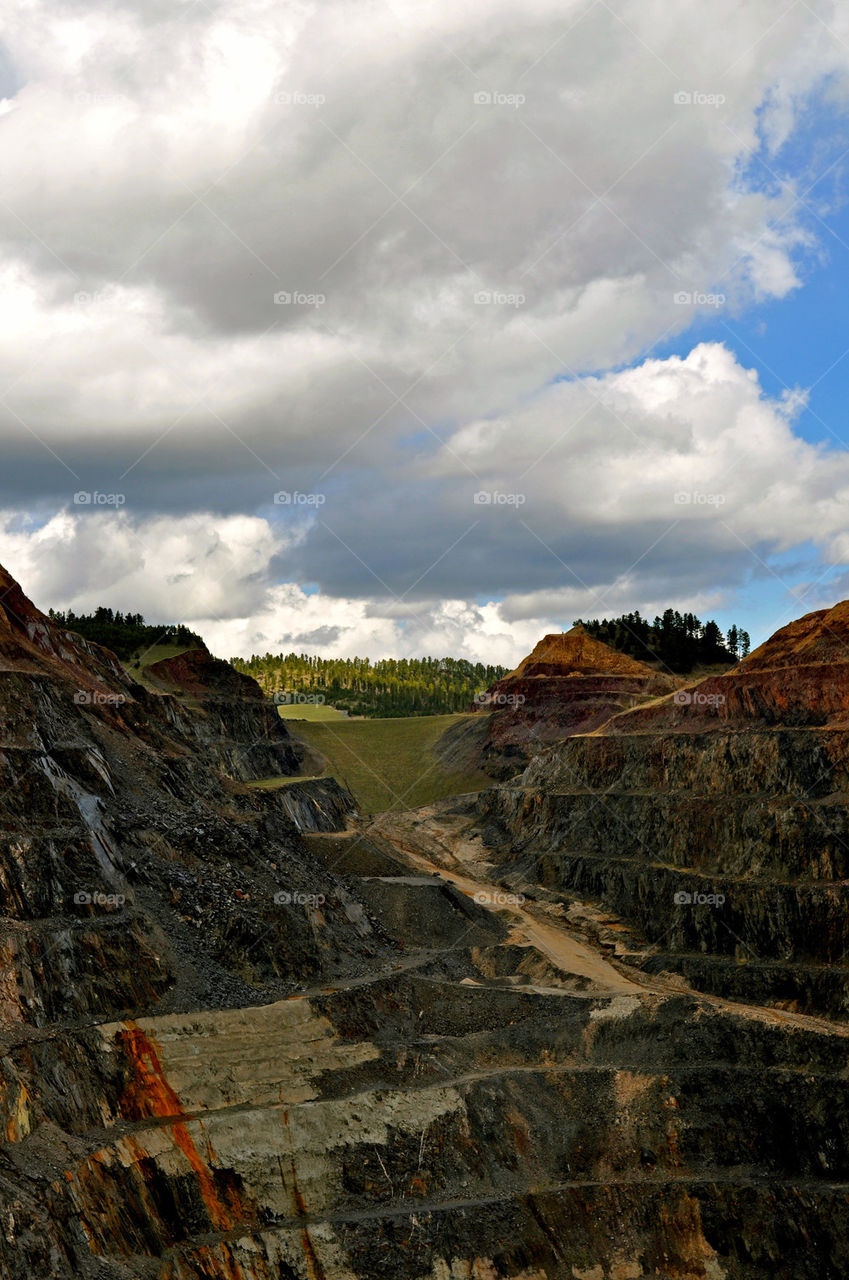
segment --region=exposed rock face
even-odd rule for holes
[[[54,1212],[46,1198],[45,1174],[69,1158],[68,1132],[95,1119],[85,1085],[90,1045],[74,1042],[71,1028],[149,1008],[203,1008],[277,998],[305,981],[328,980],[341,968],[359,972],[382,945],[362,911],[353,911],[345,884],[310,855],[300,831],[337,829],[353,805],[335,783],[293,782],[279,791],[250,791],[221,772],[242,751],[242,775],[257,767],[253,738],[264,730],[263,704],[250,689],[241,703],[214,690],[195,706],[146,690],[129,679],[114,655],[54,626],[4,574],[0,596],[0,892],[2,896],[0,1006],[5,1054],[18,1044],[22,1058],[0,1062],[0,1116],[8,1141],[27,1145],[4,1157],[2,1274],[11,1276],[101,1274],[72,1250],[57,1223],[75,1211],[71,1202]],[[260,773],[270,759],[293,765],[283,723],[273,723],[274,741],[259,753]],[[211,724],[210,702],[232,733],[224,751]],[[53,1089],[63,1096],[56,1119],[40,1100]],[[245,729],[240,743],[233,739],[233,726]]]
[[[9,585],[0,617],[0,954],[0,1276],[5,1280],[646,1280],[844,1280],[849,1273],[849,1027],[701,996],[676,979],[623,963],[638,945],[622,924],[550,888],[523,902],[493,881],[517,865],[511,846],[485,847],[460,809],[387,816],[367,829],[352,822],[348,795],[331,782],[290,780],[274,791],[255,790],[233,777],[232,756],[210,724],[241,727],[262,702],[204,657],[190,655],[154,678],[167,694],[134,686],[111,655],[56,629]],[[489,793],[483,805],[493,832],[512,824],[548,880],[545,859],[560,855],[554,824],[582,788],[562,791],[569,750],[589,792],[627,780],[695,783],[724,803],[722,731],[572,738],[535,761],[525,788]],[[771,756],[744,744],[767,730],[737,732],[749,808],[764,807],[762,788],[824,763],[811,748],[833,730],[777,731]],[[665,767],[652,744],[669,738],[684,745]],[[769,883],[779,853],[747,869]],[[656,869],[646,861],[635,875],[651,896]]]
[[[212,657],[206,650],[194,650],[147,666],[146,676],[155,687],[178,698],[194,712],[184,727],[193,740],[195,749],[217,762],[224,771],[237,778],[248,780],[297,771],[299,756],[275,707],[267,701],[256,681],[238,672],[228,663]]]
[[[440,748],[443,755],[483,769],[494,777],[507,778],[521,771],[533,755],[552,742],[577,733],[586,733],[608,721],[613,714],[674,689],[674,679],[616,650],[591,636],[580,624],[569,631],[545,636],[519,666],[490,689],[486,698],[473,707],[482,718],[480,723],[459,723],[449,729]]]
[[[518,667],[495,686],[509,688],[513,681],[541,677],[573,678],[606,674],[648,679],[656,674],[650,667],[598,640],[579,624],[564,633],[553,633],[544,637]]]
[[[504,842],[506,860],[530,869],[532,879],[602,901],[637,926],[654,949],[643,961],[648,969],[673,968],[704,989],[844,1016],[849,1015],[849,826],[846,796],[849,786],[849,604],[809,615],[785,628],[729,673],[616,717],[592,735],[568,739],[537,758],[515,785],[487,792],[480,804],[493,840]],[[676,902],[675,894],[707,897],[706,902]]]
[[[740,726],[818,726],[849,727],[849,602],[842,602],[830,609],[813,612],[785,626],[725,675],[706,680],[692,688],[681,690],[677,698],[645,709],[632,717],[620,716],[609,728],[614,732],[674,730],[695,731],[725,723]]]

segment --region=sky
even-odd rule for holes
[[[24,0],[8,12],[0,46],[0,561],[42,608],[86,610],[102,604],[193,626],[222,657],[293,649],[328,656],[449,654],[508,665],[575,619],[673,607],[745,626],[756,644],[790,619],[849,595],[849,295],[849,9],[829,0],[718,0],[713,4],[654,0],[396,1],[139,0]]]

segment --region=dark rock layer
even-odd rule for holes
[[[207,656],[188,655],[152,675],[150,690],[132,683],[111,654],[55,629],[8,580],[0,584],[0,1269],[3,1280],[745,1280],[843,1280],[849,1272],[849,1032],[846,1026],[700,996],[650,972],[653,960],[741,1000],[775,1000],[778,982],[800,1004],[841,1013],[840,965],[825,966],[845,935],[841,791],[848,775],[842,730],[812,728],[608,733],[572,738],[537,759],[520,785],[487,792],[480,807],[502,875],[535,881],[538,900],[517,911],[490,906],[495,884],[476,894],[421,864],[430,850],[453,863],[451,848],[387,818],[384,830],[352,828],[351,798],[333,782],[291,778],[285,727],[264,719],[265,703]],[[639,954],[638,939],[611,920],[620,962],[583,946],[584,966],[569,966],[576,939],[561,924],[575,890],[617,903],[645,930],[683,882],[736,888],[730,925],[768,958],[739,965],[714,908],[672,917],[680,953]],[[482,874],[478,843],[456,839],[464,875]],[[266,791],[246,784],[276,760],[280,785]],[[834,834],[816,840],[817,823],[827,811]]]
[[[849,734],[849,607],[842,605],[793,623],[730,672],[613,718],[595,733],[566,740],[535,759],[515,785],[492,789],[481,797],[480,814],[506,868],[568,893],[600,900],[638,928],[657,953],[645,960],[649,969],[674,968],[707,990],[843,1016],[849,1013]]]

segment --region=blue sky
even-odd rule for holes
[[[849,447],[849,124],[844,103],[833,99],[827,87],[808,103],[794,131],[776,156],[765,157],[766,148],[748,164],[740,179],[748,186],[775,192],[791,181],[802,198],[790,213],[811,239],[796,255],[799,285],[780,300],[773,299],[735,313],[727,306],[700,316],[691,328],[650,348],[652,357],[686,356],[696,340],[722,342],[735,352],[741,364],[756,370],[764,394],[776,399],[800,389],[808,399],[794,420],[794,433],[828,451],[845,452]],[[740,594],[739,605],[717,611],[716,617],[725,628],[736,619],[760,641],[779,624],[820,604],[821,597],[829,595],[830,583],[842,577],[842,568],[822,566],[820,584],[799,607],[786,587],[812,583],[811,564],[818,554],[813,544],[801,544],[790,552],[770,558],[769,568],[753,563],[751,582]]]
[[[725,342],[737,353],[741,362],[757,369],[765,393],[778,398],[790,387],[809,391],[809,403],[796,422],[796,430],[804,439],[840,449],[849,447],[849,125],[844,104],[832,101],[828,92],[821,92],[807,104],[798,126],[776,156],[765,157],[765,147],[750,161],[740,179],[750,188],[776,191],[782,182],[792,182],[802,198],[789,215],[799,221],[813,243],[797,254],[799,286],[781,300],[773,300],[735,315],[722,307],[713,319],[705,316],[689,331],[653,349],[652,355],[686,354],[694,339]]]

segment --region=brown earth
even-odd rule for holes
[[[447,731],[437,750],[445,759],[482,769],[496,778],[515,776],[544,746],[576,733],[587,733],[605,723],[616,712],[639,705],[676,687],[675,679],[621,653],[591,636],[580,624],[566,633],[546,635],[516,669],[490,689],[473,707],[481,719],[477,724],[458,723]]]
[[[646,679],[654,678],[657,674],[655,670],[591,636],[582,625],[576,625],[567,632],[546,635],[516,669],[503,679],[496,688],[517,679],[554,676],[566,678],[587,675],[615,674]]]

